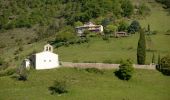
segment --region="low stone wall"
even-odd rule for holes
[[[61,62],[61,65],[65,67],[72,67],[87,68],[91,68],[106,69],[118,69],[120,64],[112,64],[98,63],[79,63],[65,62]],[[148,65],[141,65],[133,64],[133,67],[137,69],[148,69],[155,70],[156,69],[156,65],[152,64]]]

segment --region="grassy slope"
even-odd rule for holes
[[[111,38],[109,42],[105,41],[101,41],[103,40],[100,38],[92,38],[90,42],[85,44],[79,45],[75,45],[67,47],[62,47],[58,49],[55,50],[55,52],[59,54],[61,62],[62,61],[76,61],[76,60],[81,62],[86,61],[91,61],[102,62],[105,60],[109,60],[113,61],[117,63],[122,59],[130,58],[134,60],[136,63],[136,54],[137,42],[139,37],[138,34],[137,34],[130,37],[124,38]],[[159,35],[155,35],[151,36],[152,41],[151,45],[148,45],[149,48],[154,48],[152,49],[157,50],[156,55],[157,58],[157,54],[160,53],[161,55],[165,55],[169,53],[170,53],[170,49],[168,45],[168,44],[170,41],[170,36],[163,35],[161,34],[157,34]],[[152,52],[147,52],[147,57],[146,62],[149,63],[151,62],[152,54]]]
[[[6,77],[0,77],[0,99],[3,100],[38,100],[36,99],[43,100],[49,100],[53,99],[62,100],[113,100],[169,100],[170,98],[170,87],[169,85],[170,79],[168,76],[164,76],[160,73],[156,71],[150,70],[137,70],[135,73],[134,77],[128,82],[119,80],[118,78],[113,75],[113,70],[105,71],[103,75],[99,74],[91,73],[89,73],[84,70],[80,70],[69,68],[58,68],[60,69],[53,70],[35,71],[31,72],[29,76],[29,80],[25,82],[16,81],[15,79],[10,78],[10,76]],[[56,80],[57,79],[63,79],[67,81],[69,89],[69,93],[68,94],[64,94],[60,96],[54,95],[50,95],[50,93],[48,89],[48,87],[52,85],[54,80]]]
[[[166,30],[170,30],[170,19],[169,21],[170,17],[169,12],[166,11],[166,10],[162,8],[162,5],[154,2],[153,3],[149,3],[148,5],[151,9],[151,15],[147,17],[142,20],[140,20],[141,25],[146,28],[147,28],[147,25],[150,24],[151,30],[155,30],[159,32],[159,33],[162,32],[162,33],[168,31]]]
[[[61,60],[66,61],[91,61],[103,62],[105,60],[111,60],[115,62],[118,62],[120,59],[131,58],[136,62],[136,50],[138,38],[138,35],[134,35],[134,36],[126,38],[116,39],[112,39],[111,38],[110,43],[108,43],[104,41],[99,41],[102,39],[93,39],[89,46],[89,44],[87,44],[79,45],[67,47],[63,47],[56,50],[56,53],[59,53]],[[169,54],[170,54],[170,49],[169,45],[170,41],[170,36],[168,35],[164,35],[167,30],[170,30],[170,17],[166,11],[162,8],[160,4],[154,2],[150,3],[147,3],[147,4],[151,9],[151,15],[142,20],[140,20],[141,26],[147,28],[147,25],[150,24],[151,30],[155,30],[158,32],[157,35],[153,35],[149,37],[147,35],[146,40],[152,39],[151,40],[152,42],[151,43],[147,42],[147,48],[152,50],[156,50],[156,57],[159,53],[163,56]],[[147,52],[147,54],[146,63],[150,63],[152,58],[152,52]]]

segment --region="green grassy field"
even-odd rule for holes
[[[82,62],[87,61],[102,62],[106,60],[110,60],[114,62],[115,63],[119,63],[120,60],[129,58],[133,59],[136,64],[136,55],[137,49],[136,51],[139,36],[140,35],[136,34],[130,37],[122,38],[112,38],[108,41],[103,41],[102,38],[91,38],[91,41],[88,43],[83,44],[79,45],[72,45],[68,47],[63,47],[56,49],[55,48],[55,52],[59,54],[61,62],[62,61],[77,61]],[[170,53],[170,48],[168,44],[169,42],[170,44],[170,36],[168,36],[161,34],[156,34],[158,35],[146,36],[147,40],[150,37],[152,41],[151,43],[148,42],[147,48],[155,51],[156,59],[159,52],[162,56],[167,54]],[[153,53],[154,52],[149,51],[147,51],[147,55],[146,62],[148,65],[152,60],[151,61]]]
[[[151,30],[156,30],[156,31],[164,33],[165,32],[168,30],[170,30],[170,16],[169,12],[162,8],[162,5],[154,2],[152,3],[146,4],[150,7],[151,11],[151,14],[145,18],[141,20],[140,21],[141,25],[146,28],[147,28],[147,25],[150,24]]]
[[[29,74],[29,78],[27,82],[18,81],[13,78],[10,78],[13,76],[0,77],[0,99],[3,100],[54,100],[52,99],[59,100],[169,100],[170,98],[170,87],[169,82],[170,84],[170,78],[167,76],[162,75],[160,72],[153,70],[136,70],[134,75],[130,81],[123,81],[114,76],[113,72],[115,71],[111,70],[104,70],[104,74],[90,73],[82,69],[66,68],[58,68],[60,69],[49,70],[37,71],[33,71]],[[49,90],[48,89],[53,83],[54,80],[61,80],[61,79],[66,81],[68,88],[69,92],[65,94],[59,95],[51,95]]]

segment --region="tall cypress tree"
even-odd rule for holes
[[[155,64],[156,63],[155,60],[155,54],[153,53],[152,59],[152,63]]]
[[[140,31],[140,37],[138,42],[137,53],[137,60],[138,64],[143,65],[141,64],[145,64],[146,50],[145,51],[146,47],[145,36],[144,31],[142,28]]]

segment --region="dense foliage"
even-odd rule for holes
[[[104,32],[107,36],[109,34],[114,34],[116,32],[117,28],[115,25],[110,25],[112,24],[108,25],[107,25],[104,30]]]
[[[27,27],[29,28],[36,24],[37,24],[41,25],[39,26],[48,25],[54,22],[59,26],[63,23],[65,23],[73,25],[76,21],[86,22],[93,18],[97,18],[103,16],[110,16],[115,18],[118,17],[122,16],[129,17],[133,14],[133,6],[130,0],[0,0],[0,30],[3,29],[11,29],[16,27],[18,28],[23,27]]]
[[[140,64],[145,64],[146,52],[146,47],[145,36],[144,31],[142,28],[140,32],[140,37],[138,42],[137,53],[137,63]]]
[[[150,9],[145,3],[140,4],[138,7],[137,6],[138,12],[137,13],[142,16],[145,16],[149,15],[151,10]]]
[[[170,8],[170,0],[156,0],[156,1],[161,3],[167,6],[164,8]]]
[[[121,79],[124,80],[128,80],[132,77],[134,70],[133,65],[132,67],[132,62],[129,60],[125,61],[123,61],[119,67],[119,70],[115,72],[116,76],[117,76]]]
[[[132,22],[128,28],[128,32],[130,33],[134,33],[139,31],[141,28],[140,23],[136,20],[132,21]]]
[[[160,62],[160,70],[163,74],[168,75],[170,75],[170,56],[169,55],[164,57],[163,57]]]

